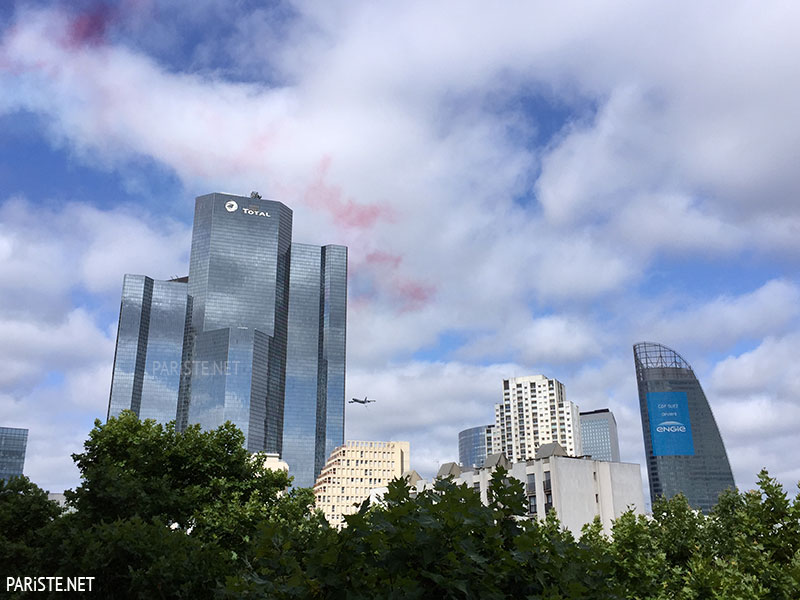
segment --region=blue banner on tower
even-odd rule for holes
[[[647,394],[647,399],[653,454],[657,456],[674,456],[683,455],[694,456],[694,449],[689,414],[687,394],[683,392],[671,391],[673,392],[651,392]]]

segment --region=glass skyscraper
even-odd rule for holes
[[[613,414],[608,408],[580,413],[580,426],[582,442],[582,451],[584,455],[589,455],[595,460],[619,462],[620,458],[618,434],[616,421]]]
[[[23,475],[23,470],[27,444],[28,433],[28,429],[4,427],[0,427],[0,480],[7,480],[13,477]]]
[[[128,408],[143,418],[153,418],[163,423],[175,419],[179,430],[194,422],[209,430],[229,420],[245,432],[247,450],[277,452],[288,465],[296,486],[312,486],[329,452],[344,442],[344,399],[347,251],[346,247],[292,244],[292,211],[280,202],[215,193],[196,198],[189,276],[171,281],[157,281],[138,275],[125,275],[109,411],[111,417]]]
[[[633,346],[651,498],[663,496],[668,498],[682,492],[692,506],[708,513],[715,504],[721,492],[735,486],[726,451],[712,412],[704,393],[691,367],[677,352],[659,344],[644,342]]]
[[[476,467],[483,467],[485,459],[488,455],[493,453],[492,444],[492,432],[495,425],[485,425],[467,429],[460,432],[458,440],[459,452],[459,462],[461,466],[465,468]]]

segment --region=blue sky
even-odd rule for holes
[[[491,421],[503,377],[541,373],[564,382],[568,397],[586,411],[609,406],[618,419],[623,460],[644,462],[631,345],[646,340],[670,345],[693,365],[706,391],[726,443],[737,483],[749,489],[762,465],[791,489],[800,477],[793,449],[800,420],[800,368],[791,358],[800,345],[800,176],[795,165],[800,139],[797,20],[794,7],[723,2],[631,6],[626,3],[507,3],[502,10],[478,2],[336,3],[125,0],[113,2],[6,2],[0,13],[0,424],[30,428],[27,473],[44,487],[59,491],[78,482],[69,454],[79,451],[94,419],[106,414],[122,275],[137,272],[161,278],[186,274],[194,197],[207,192],[260,193],[294,209],[295,241],[346,244],[351,249],[347,394],[378,398],[375,405],[347,407],[348,439],[408,439],[412,445],[412,464],[424,475],[457,456],[457,431]]]

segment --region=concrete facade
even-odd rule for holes
[[[581,456],[582,450],[579,410],[577,405],[567,400],[563,384],[557,380],[541,375],[534,375],[507,379],[503,381],[503,401],[495,405],[495,425],[492,432],[492,448],[494,452],[503,452],[511,462],[524,461],[535,457],[535,452],[542,443],[558,442],[571,456]]]
[[[387,486],[391,480],[399,477],[409,468],[410,444],[405,441],[348,441],[331,453],[314,486],[317,508],[321,509],[330,524],[340,528],[344,523],[344,516],[357,512],[359,505],[369,497],[371,488]]]
[[[613,521],[631,508],[636,514],[644,514],[645,506],[640,468],[639,464],[601,461],[553,454],[522,462],[509,463],[502,454],[487,458],[487,466],[477,469],[462,471],[454,462],[443,465],[439,472],[453,475],[455,483],[465,485],[479,493],[483,503],[488,505],[488,489],[494,472],[498,466],[506,467],[510,475],[524,485],[528,518],[543,519],[553,510],[564,528],[579,536],[582,527],[599,517],[605,532],[611,533]],[[418,493],[433,486],[433,482],[420,479],[410,483]],[[386,488],[372,490],[372,498],[379,501]]]

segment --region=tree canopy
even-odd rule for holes
[[[0,483],[0,567],[2,576],[95,576],[94,592],[102,598],[405,598],[430,599],[467,598],[596,599],[600,600],[793,599],[800,597],[800,494],[792,498],[763,470],[756,491],[724,493],[709,516],[692,509],[682,496],[656,500],[651,517],[625,513],[614,524],[611,536],[605,536],[599,521],[587,525],[578,539],[561,527],[554,512],[544,522],[524,518],[524,488],[500,468],[494,473],[487,506],[473,490],[446,479],[417,494],[401,479],[391,483],[382,504],[363,503],[341,531],[331,527],[314,508],[311,489],[290,489],[287,474],[266,470],[262,458],[244,451],[242,434],[230,423],[207,433],[194,426],[182,432],[125,413],[103,424],[97,422],[81,453],[73,455],[81,474],[81,486],[68,494],[68,510],[63,511],[25,477]]]

